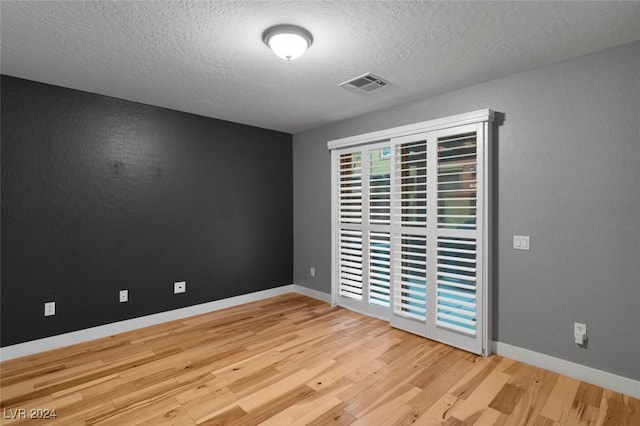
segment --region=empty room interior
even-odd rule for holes
[[[216,1],[4,1],[0,2],[1,152],[0,424],[433,425],[640,425],[640,2]]]

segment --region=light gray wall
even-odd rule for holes
[[[493,310],[494,314],[494,340],[539,352],[639,380],[640,340],[640,41],[539,69],[492,81],[414,103],[406,104],[294,135],[293,151],[294,171],[294,283],[330,294],[330,155],[325,143],[329,140],[490,107],[503,114],[504,120],[497,128],[494,218],[495,270]],[[586,350],[573,344],[573,321],[587,323],[589,340]],[[531,236],[531,252],[512,250],[513,234]],[[309,277],[310,266],[316,267],[316,277]]]

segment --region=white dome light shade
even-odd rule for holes
[[[295,59],[301,56],[312,43],[313,40],[311,34],[303,28],[291,25],[277,25],[266,30],[263,34],[263,42],[270,47],[277,56],[288,61]]]
[[[299,57],[306,51],[308,45],[306,40],[298,35],[294,34],[276,34],[268,40],[269,45],[275,54],[283,59],[290,61]]]

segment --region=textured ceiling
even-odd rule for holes
[[[275,1],[153,2],[113,1],[59,2],[1,1],[1,70],[4,74],[286,132],[294,133],[385,107],[444,92],[640,39],[640,2],[421,2],[369,1],[365,2]],[[261,34],[268,26],[289,22],[303,26],[313,34],[314,43],[303,57],[291,63],[280,60],[262,43]],[[370,71],[390,81],[393,85],[369,94],[352,93],[341,88],[337,84]]]

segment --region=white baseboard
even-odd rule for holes
[[[542,368],[608,389],[640,399],[640,381],[636,381],[628,378],[558,358],[500,342],[494,341],[492,343],[494,353],[538,367]]]
[[[312,298],[331,304],[331,295],[317,290],[312,289],[302,286],[293,284],[293,292]]]

